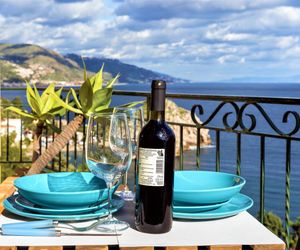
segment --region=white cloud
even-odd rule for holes
[[[157,0],[124,0],[116,10],[117,15],[128,15],[137,20],[145,20],[143,21],[157,20],[174,18],[189,18],[212,19],[217,19],[232,12],[240,12],[251,9],[263,8],[275,6],[286,3],[286,0],[236,0],[232,1],[216,0],[163,0],[165,1]]]
[[[110,9],[106,7],[102,1],[96,0],[86,1],[82,1],[63,3],[57,3],[52,0],[24,0],[20,1],[0,0],[0,9],[1,13],[7,17],[14,17],[19,18],[23,21],[35,20],[36,22],[48,24],[63,25],[70,22],[74,22],[78,20],[82,20],[93,19],[98,16],[105,17],[112,14]]]
[[[277,42],[277,46],[281,49],[285,49],[290,47],[298,43],[299,41],[299,37],[291,36],[285,36],[283,37],[279,37]]]
[[[239,56],[232,54],[229,54],[222,56],[217,59],[217,61],[221,64],[229,63],[233,63],[244,64],[246,61],[247,60],[243,57],[240,58]]]
[[[73,20],[90,19],[94,19],[94,17],[101,16],[106,16],[110,14],[112,14],[111,13],[108,8],[106,8],[102,1],[97,0],[94,0],[90,1],[85,1],[70,3],[53,4],[50,9],[48,13],[49,17],[48,22],[51,22],[50,18],[51,19],[56,19],[61,20],[66,19],[71,21]]]
[[[254,37],[254,35],[253,34],[241,33],[235,33],[230,31],[230,26],[220,27],[216,25],[212,25],[214,26],[209,27],[205,33],[205,38],[214,40],[227,41],[240,41],[244,40],[253,39]]]
[[[297,45],[292,47],[288,49],[282,54],[282,58],[287,59],[285,60],[296,59],[294,58],[299,59],[300,57],[300,46],[299,44]]]
[[[228,65],[249,70],[249,75],[258,68],[257,64],[274,65],[281,65],[279,71],[284,71],[284,65],[294,64],[299,56],[300,38],[300,8],[292,5],[290,0],[237,0],[233,1],[215,0],[152,0],[128,0],[107,4],[109,2],[96,0],[58,3],[52,0],[30,0],[18,1],[0,0],[0,14],[1,42],[22,43],[35,43],[65,53],[73,52],[90,56],[94,55],[121,59],[127,62],[152,67],[166,73],[170,73],[180,76],[182,70],[172,70],[170,65],[184,65],[186,72],[194,72],[194,77],[187,73],[190,77],[196,78],[201,67],[206,68],[208,64],[213,69],[227,69]],[[220,78],[223,73],[215,73]],[[188,64],[192,70],[188,71]]]

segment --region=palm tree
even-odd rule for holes
[[[39,156],[39,149],[40,141],[42,134],[45,125],[51,127],[55,132],[59,132],[59,129],[52,124],[51,121],[56,115],[63,115],[67,110],[54,100],[60,99],[62,88],[56,91],[55,90],[55,84],[53,83],[46,88],[41,95],[33,83],[33,89],[28,82],[26,82],[27,86],[26,91],[27,103],[31,109],[30,113],[23,109],[18,108],[13,106],[8,107],[7,110],[10,110],[24,117],[29,118],[33,120],[35,125],[35,129],[33,132],[33,145],[32,162],[35,162]]]
[[[84,121],[84,117],[89,117],[90,114],[102,112],[108,109],[111,102],[111,98],[113,90],[113,85],[119,77],[119,75],[117,75],[108,82],[104,88],[103,85],[103,67],[93,76],[89,78],[87,76],[85,66],[84,67],[84,82],[81,86],[79,90],[79,96],[77,96],[76,91],[71,87],[65,102],[57,95],[52,93],[51,95],[54,101],[59,105],[65,109],[67,109],[77,114],[72,121],[67,124],[62,130],[62,131],[54,140],[38,159],[33,163],[27,174],[28,175],[36,174],[41,172],[48,163],[50,161],[65,147],[68,142],[75,134]],[[68,103],[70,93],[72,95],[75,103],[76,107],[73,106]]]

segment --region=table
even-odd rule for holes
[[[242,250],[247,245],[250,249],[261,250],[259,249],[280,250],[285,249],[285,245],[283,241],[271,232],[252,216],[247,212],[243,212],[235,216],[217,220],[195,221],[183,221],[175,220],[171,231],[165,234],[147,234],[139,232],[134,229],[134,208],[133,203],[128,202],[125,206],[116,216],[127,221],[131,224],[131,228],[123,232],[122,236],[98,237],[93,236],[79,237],[70,236],[56,237],[30,237],[0,236],[0,250],[10,250],[17,249],[17,246],[29,246],[29,250],[40,250],[44,249],[55,250],[61,250],[65,246],[74,246],[75,249],[80,250],[86,249],[89,250],[99,250],[118,249],[125,250],[129,249],[146,250],[151,250],[155,247],[161,247],[168,250],[183,250],[181,249],[196,250],[200,246],[204,246],[208,249],[213,250]],[[15,191],[13,185],[14,177],[8,177],[0,186],[0,203]],[[2,205],[0,207],[0,224],[19,221],[25,219],[5,211]]]

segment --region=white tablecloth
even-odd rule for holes
[[[91,245],[118,245],[122,247],[151,246],[200,246],[223,245],[245,245],[268,244],[284,244],[283,241],[268,230],[263,225],[247,212],[243,212],[235,216],[216,220],[194,221],[184,221],[174,220],[172,230],[164,234],[147,234],[139,232],[134,229],[134,204],[127,202],[125,206],[117,215],[118,218],[128,221],[132,227],[123,232],[121,236],[111,236],[107,237],[99,236],[86,236],[77,237],[73,236],[51,237],[40,237],[0,236],[0,246],[46,246]],[[0,216],[0,224],[20,221],[26,219],[14,215],[5,211]],[[91,222],[83,222],[80,224],[88,224]],[[90,232],[97,233],[97,231],[88,231]]]

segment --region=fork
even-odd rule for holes
[[[2,227],[4,229],[14,229],[29,228],[34,229],[51,228],[55,228],[53,229],[60,228],[65,228],[80,232],[82,232],[90,230],[96,227],[96,230],[109,233],[114,233],[114,230],[109,229],[104,227],[97,227],[97,225],[101,223],[101,220],[98,220],[87,226],[80,227],[69,224],[70,223],[61,222],[54,220],[38,220],[40,221],[22,222],[17,223],[3,224]]]
[[[98,226],[98,224],[101,224],[101,220],[98,220],[87,226],[78,227],[68,223],[56,221],[53,221],[53,226],[57,228],[67,228],[71,229],[75,231],[82,232],[90,230],[94,228],[99,231],[108,232],[113,232],[115,231],[108,228]]]

